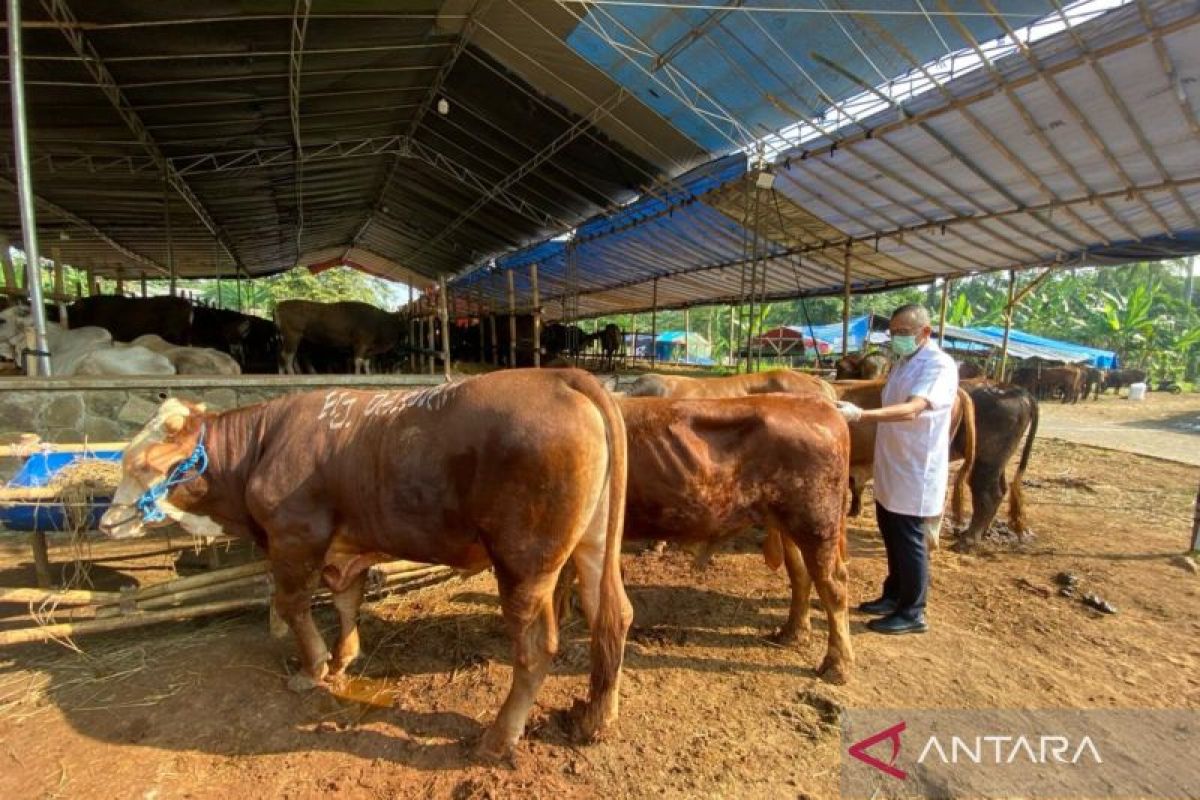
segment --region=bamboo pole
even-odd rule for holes
[[[938,343],[943,349],[945,346],[944,336],[948,309],[948,301],[951,279],[947,277],[943,279],[943,283],[941,296],[939,322],[938,335]]]
[[[1015,302],[1015,286],[1016,274],[1015,270],[1009,270],[1008,300],[1005,313],[1005,323],[999,367],[999,372],[995,379],[1000,382],[1005,381],[1008,353],[1008,348]]]
[[[261,560],[246,564],[188,577],[179,578],[139,588],[133,595],[133,600],[139,603],[154,598],[186,591],[196,588],[226,583],[248,577],[266,574],[270,566],[268,561]]]
[[[53,590],[26,588],[2,588],[0,592],[0,603],[38,604],[45,603],[55,603],[61,605],[84,605],[107,602],[120,602],[120,593],[83,590]]]
[[[436,354],[437,350],[436,339],[436,308],[427,303],[426,326],[427,335],[425,344],[426,348],[426,357],[427,373],[431,375],[435,374],[436,368]]]
[[[507,296],[509,312],[508,320],[509,324],[509,361],[508,365],[510,369],[516,367],[517,341],[517,329],[515,305],[515,279],[513,270],[506,270],[507,286]]]
[[[849,332],[851,301],[851,245],[847,244],[844,254],[844,275],[842,319],[842,355],[846,356],[849,352]]]
[[[684,316],[684,322],[685,334],[683,352],[683,359],[684,363],[688,363],[689,357],[690,321],[690,308],[685,306],[683,310]]]
[[[530,274],[532,310],[533,344],[533,363],[535,368],[540,368],[541,364],[540,342],[541,320],[540,296],[538,282],[538,271],[536,263],[530,263]]]
[[[651,369],[655,368],[657,356],[657,309],[658,287],[658,277],[653,278],[652,291],[651,330],[650,355],[650,363]]]
[[[499,362],[499,347],[497,337],[496,316],[493,309],[489,309],[488,322],[490,330],[491,344],[491,362],[493,366],[498,366]]]
[[[18,629],[0,632],[0,645],[7,645],[46,641],[51,639],[121,630],[164,622],[181,621],[209,615],[268,605],[268,597],[253,597],[232,599],[174,609],[144,612],[122,616]]]
[[[442,340],[441,351],[443,363],[443,376],[449,380],[451,367],[450,346],[449,311],[446,281],[444,277],[439,278],[438,313],[440,322]]]
[[[81,453],[105,451],[122,450],[127,446],[128,442],[74,443],[46,443],[39,440],[31,444],[18,444],[0,445],[0,457],[26,457],[33,454],[42,452],[59,453]]]

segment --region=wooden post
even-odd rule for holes
[[[1008,300],[1005,312],[1005,325],[998,373],[996,380],[1004,383],[1006,372],[1009,341],[1015,302],[1015,270],[1010,270],[1009,275]]]
[[[62,300],[65,295],[65,287],[63,267],[61,256],[61,247],[55,244],[51,249],[53,265],[53,288],[54,300],[61,304]]]
[[[479,363],[485,363],[487,360],[486,350],[485,325],[485,308],[481,297],[478,301],[476,310],[477,312],[478,336],[479,340]]]
[[[491,362],[493,366],[498,366],[499,362],[499,351],[497,335],[496,317],[494,309],[489,308],[488,318],[488,322],[490,330],[491,348]]]
[[[531,263],[530,268],[530,275],[532,306],[533,350],[533,360],[535,368],[541,368],[540,336],[541,328],[541,316],[540,297],[538,283],[538,271],[536,263]]]
[[[144,273],[140,277],[140,293],[142,298],[148,297],[148,284],[147,279]]]
[[[690,309],[686,306],[684,309],[684,321],[685,333],[683,353],[683,361],[687,364],[689,356],[690,320]]]
[[[119,296],[124,296],[124,282],[122,273],[118,270],[116,277],[116,283],[115,294]]]
[[[1191,553],[1197,553],[1200,549],[1200,489],[1198,489],[1194,507],[1194,514],[1191,545]]]
[[[418,327],[418,323],[414,301],[413,288],[411,284],[408,287],[408,301],[407,310],[409,318],[409,347],[410,351],[409,364],[410,372],[414,374],[418,373],[417,362],[417,352],[420,342]]]
[[[729,353],[727,357],[727,362],[731,365],[736,364],[737,356],[735,342],[735,325],[737,308],[735,304],[731,304],[730,308],[729,329]]]
[[[842,333],[842,355],[846,356],[849,352],[849,332],[851,301],[851,244],[846,245],[844,257],[844,285],[842,314],[843,318]]]
[[[5,293],[10,297],[14,297],[18,295],[19,289],[16,273],[10,254],[10,242],[7,236],[0,236],[0,261],[3,267],[4,287]]]
[[[436,309],[433,304],[426,301],[427,311],[426,315],[427,333],[426,345],[427,351],[427,371],[430,376],[436,373],[436,353],[437,349],[436,338]]]
[[[450,344],[448,300],[446,282],[444,277],[439,277],[439,303],[438,312],[440,319],[442,338],[441,352],[443,361],[443,375],[448,380],[450,376],[451,359],[450,354]]]
[[[951,278],[944,278],[942,288],[940,308],[940,315],[938,333],[938,341],[940,347],[945,348],[944,335],[948,309],[948,304],[949,290],[951,282]]]
[[[515,291],[514,274],[512,270],[507,270],[507,294],[509,313],[508,319],[509,325],[509,360],[508,367],[513,369],[516,365],[517,343],[517,328],[515,302]]]
[[[52,587],[51,566],[49,558],[47,538],[44,531],[36,531],[31,534],[30,541],[34,562],[36,580],[39,588],[45,589]]]
[[[652,291],[651,332],[650,355],[650,361],[652,370],[656,364],[657,352],[657,299],[658,277],[653,278]]]

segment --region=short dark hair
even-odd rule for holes
[[[891,319],[901,316],[908,315],[912,315],[923,325],[931,325],[931,317],[929,311],[924,305],[917,303],[909,303],[901,306],[895,309],[891,315]]]

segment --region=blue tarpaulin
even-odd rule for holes
[[[1086,361],[1089,365],[1104,369],[1110,369],[1118,366],[1118,355],[1113,352],[1078,344],[1039,336],[1012,328],[1009,341],[1056,351],[1062,355],[1058,360],[1080,363]],[[979,326],[971,330],[995,337],[1002,342],[1004,329],[996,326]]]

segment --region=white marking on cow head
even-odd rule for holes
[[[100,520],[100,530],[112,538],[128,538],[144,535],[148,528],[176,522],[196,536],[211,537],[221,534],[221,528],[210,519],[184,511],[164,497],[157,501],[157,506],[167,517],[158,523],[145,521],[137,503],[146,492],[164,481],[174,467],[187,458],[197,447],[206,407],[170,398],[162,403],[155,415],[131,441],[122,458],[122,477],[110,507]]]

